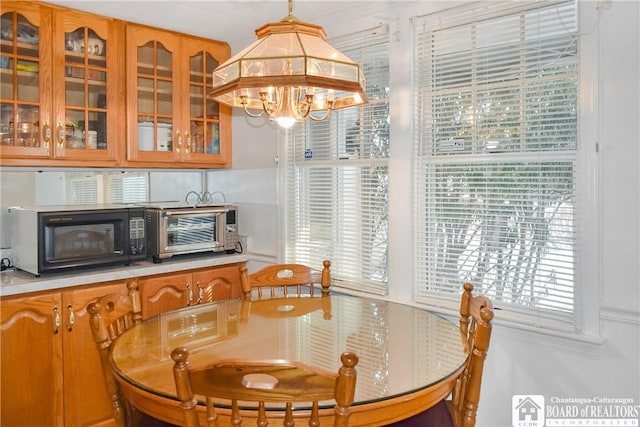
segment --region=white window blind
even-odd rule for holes
[[[107,174],[107,189],[108,199],[110,203],[125,203],[127,204],[144,202],[148,200],[148,174],[143,172],[130,172],[126,173]]]
[[[148,201],[148,172],[70,172],[66,174],[67,192],[67,202],[73,204],[90,204],[103,203],[126,204],[144,202]]]
[[[370,102],[364,106],[334,111],[330,119],[319,122],[309,121],[295,125],[287,134],[287,161],[285,171],[285,233],[286,237],[285,258],[288,262],[297,262],[321,268],[323,258],[332,260],[332,276],[335,285],[382,294],[386,292],[387,278],[389,119],[389,47],[387,30],[383,26],[355,37],[346,37],[333,45],[362,66],[366,81],[366,92]]]
[[[492,297],[495,305],[526,322],[563,330],[573,330],[575,313],[576,219],[576,182],[578,170],[578,30],[576,1],[559,2],[509,2],[483,3],[481,7],[458,8],[414,20],[416,106],[415,111],[415,258],[416,299],[427,304],[457,305],[463,281],[470,281],[478,290]]]
[[[88,174],[79,172],[71,172],[67,174],[67,180],[66,178],[67,188],[68,202],[72,204],[96,204],[102,197],[102,180],[92,173]]]

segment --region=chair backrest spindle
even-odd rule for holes
[[[120,389],[112,371],[109,360],[109,350],[113,340],[136,324],[142,321],[140,298],[137,281],[127,283],[128,295],[116,294],[108,294],[89,304],[87,308],[92,335],[100,356],[104,380],[113,408],[114,419],[118,427],[124,427],[130,424],[129,419],[137,417],[120,394]]]
[[[201,369],[191,369],[188,361],[189,351],[184,347],[173,349],[171,356],[174,361],[174,378],[177,392],[184,415],[184,427],[200,427],[196,395],[206,396],[206,418],[209,427],[222,427],[219,423],[220,416],[214,406],[214,400],[231,401],[231,409],[228,415],[230,425],[242,426],[243,418],[239,408],[239,402],[257,402],[255,425],[259,427],[268,427],[270,417],[280,419],[285,427],[293,427],[300,418],[294,415],[293,402],[307,401],[312,403],[308,415],[308,426],[320,426],[319,401],[335,400],[334,413],[334,427],[347,427],[355,394],[357,357],[354,353],[346,352],[341,355],[341,366],[337,374],[319,372],[307,366],[298,363],[279,360],[269,361],[223,360]]]
[[[493,305],[490,299],[483,295],[472,296],[473,285],[469,283],[464,283],[460,306],[460,331],[463,342],[469,355],[465,369],[457,380],[456,385],[452,393],[452,399],[447,404],[455,425],[459,427],[474,427],[475,425],[484,367],[484,363],[486,359],[490,341],[492,328],[491,322],[494,316]]]
[[[241,267],[241,283],[243,294],[245,298],[251,298],[255,292],[258,299],[263,298],[266,289],[270,298],[290,295],[290,292],[295,289],[295,295],[301,295],[306,286],[309,290],[309,295],[314,296],[315,288],[319,284],[323,295],[329,294],[329,290],[331,283],[331,275],[330,271],[331,263],[328,259],[323,262],[323,268],[321,272],[316,271],[310,267],[300,264],[278,264],[267,266],[256,272],[249,275],[246,266]]]

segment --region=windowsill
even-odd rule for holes
[[[498,336],[522,341],[527,343],[553,347],[580,353],[595,355],[599,350],[601,345],[605,343],[608,338],[598,335],[585,333],[564,331],[541,327],[537,327],[514,321],[509,319],[509,314],[499,310],[499,318],[492,320],[494,339]],[[413,306],[437,313],[453,322],[457,322],[459,316],[456,302],[456,308],[436,307],[409,301],[392,300],[388,297],[359,292],[332,286],[332,292],[390,301]]]

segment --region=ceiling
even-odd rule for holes
[[[195,0],[131,0],[127,1],[115,0],[47,0],[47,2],[124,20],[199,36],[228,42],[234,52],[256,39],[254,30],[269,22],[276,22],[288,15],[288,4],[286,0],[215,0],[211,1]],[[355,19],[360,18],[365,11],[367,16],[374,18],[376,14],[386,15],[391,5],[397,6],[416,2],[395,0],[379,1],[345,0],[296,0],[293,4],[293,14],[300,20],[323,26],[329,38],[333,36],[344,35],[345,31],[338,34],[330,34],[330,28],[341,24],[346,26]]]

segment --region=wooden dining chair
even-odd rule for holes
[[[457,379],[452,392],[450,398],[439,402],[427,410],[405,419],[385,426],[386,427],[474,427],[475,425],[484,365],[491,336],[491,321],[494,315],[492,301],[484,295],[472,296],[473,286],[466,282],[463,286],[463,293],[461,297],[459,327],[464,348],[468,356],[463,372]]]
[[[128,295],[116,294],[109,294],[102,297],[97,301],[90,303],[87,307],[92,335],[100,355],[104,379],[108,394],[112,404],[115,422],[118,427],[132,426],[131,417],[135,418],[130,409],[120,395],[119,385],[115,379],[109,360],[109,349],[114,339],[138,323],[142,321],[140,298],[137,281],[127,282]]]
[[[195,395],[204,396],[206,407],[205,411],[208,427],[222,427],[227,425],[242,426],[243,419],[239,402],[258,402],[257,409],[251,417],[255,419],[255,425],[259,427],[276,424],[291,427],[304,418],[308,419],[308,426],[319,426],[319,401],[335,400],[334,414],[334,427],[347,427],[355,392],[357,356],[353,353],[346,352],[341,355],[341,366],[336,374],[319,372],[307,366],[293,362],[279,361],[255,361],[233,360],[221,361],[201,369],[190,369],[188,359],[189,353],[186,348],[175,348],[170,355],[174,361],[174,377],[178,396],[184,415],[184,427],[201,427],[197,410],[198,402]],[[214,405],[214,400],[219,403],[221,398],[231,405],[230,422],[223,424],[218,422],[219,414]],[[300,411],[292,411],[294,401],[310,403],[310,410]],[[244,418],[249,418],[248,412],[243,411]],[[274,404],[283,409],[274,409]]]
[[[265,291],[268,291],[268,297],[282,296],[286,296],[292,293],[300,296],[306,288],[310,295],[314,295],[316,287],[320,287],[322,295],[329,294],[329,289],[331,285],[331,275],[330,268],[332,263],[328,260],[323,260],[323,268],[321,272],[310,267],[300,264],[278,264],[267,266],[256,272],[248,274],[246,266],[241,266],[241,285],[243,294],[245,298],[251,298],[254,296],[261,298],[265,296]]]
[[[115,293],[104,296],[87,306],[91,331],[99,353],[107,392],[113,407],[113,415],[117,427],[126,427],[130,426],[139,427],[165,427],[170,425],[142,414],[132,407],[121,397],[119,385],[114,376],[109,359],[109,350],[113,340],[123,333],[142,321],[141,304],[137,280],[127,283],[128,294],[124,295]]]
[[[494,316],[492,300],[483,295],[472,296],[473,285],[465,282],[460,307],[460,331],[465,349],[469,355],[465,368],[462,374],[457,380],[450,400],[445,401],[456,427],[471,427],[475,426],[485,360],[487,356],[492,330],[491,322]]]

